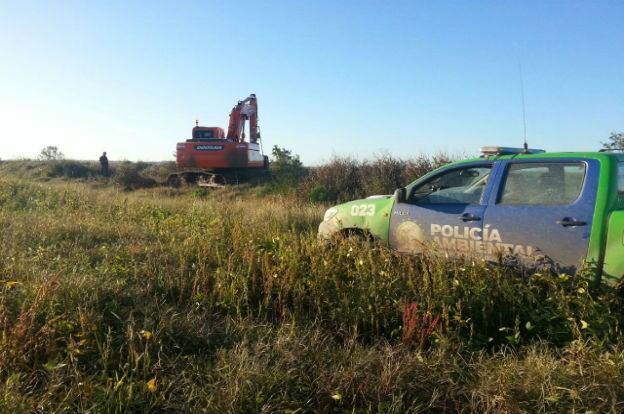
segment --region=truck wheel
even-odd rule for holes
[[[364,230],[360,229],[344,229],[336,234],[336,238],[335,240],[339,242],[344,241],[354,242],[358,244],[365,244],[374,247],[377,245],[377,239],[370,233]]]
[[[359,229],[352,228],[348,228],[343,230],[339,233],[342,238],[346,239],[367,240],[371,240],[374,238],[373,237],[369,232]]]

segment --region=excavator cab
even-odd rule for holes
[[[223,129],[219,127],[211,127],[195,126],[192,131],[192,138],[186,142],[205,141],[217,139],[225,139],[225,134]]]

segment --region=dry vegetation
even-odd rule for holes
[[[0,165],[0,311],[0,412],[359,412],[621,412],[624,408],[624,349],[621,344],[622,304],[619,292],[607,287],[595,287],[582,275],[576,278],[547,274],[520,275],[511,269],[470,261],[454,262],[400,255],[379,246],[348,240],[329,247],[316,241],[315,232],[326,206],[307,201],[310,176],[326,189],[343,178],[344,165],[309,172],[296,183],[297,191],[278,192],[279,187],[240,187],[211,192],[157,187],[132,191],[92,178],[77,181],[16,173],[17,165]],[[385,191],[395,182],[366,184]],[[372,190],[360,183],[347,188]]]

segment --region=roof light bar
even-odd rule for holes
[[[524,154],[535,154],[544,153],[546,150],[538,149],[532,149],[530,148],[526,150],[523,148],[508,147],[496,146],[484,146],[480,148],[481,154],[485,156],[498,155]]]

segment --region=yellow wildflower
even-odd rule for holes
[[[146,385],[147,385],[147,390],[152,393],[156,391],[157,390],[156,379],[154,378],[150,380],[149,380]]]

